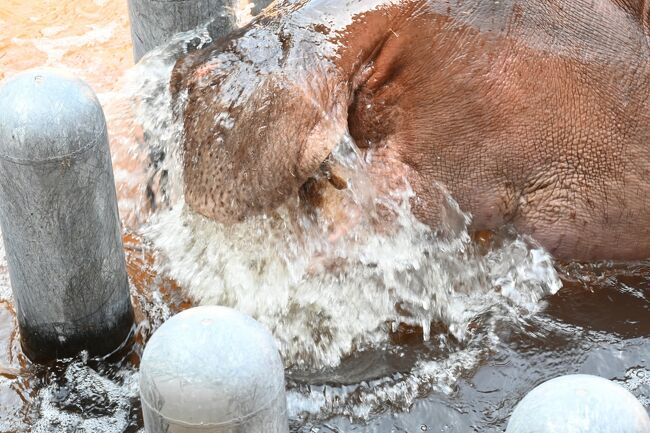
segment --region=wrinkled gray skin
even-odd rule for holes
[[[245,28],[179,61],[172,76],[172,91],[188,97],[182,113],[185,127],[184,166],[186,200],[196,212],[229,224],[272,209],[296,193],[318,169],[347,129],[369,161],[369,173],[380,189],[400,188],[406,179],[417,195],[412,201],[415,216],[434,227],[439,221],[441,195],[436,183],[444,185],[464,210],[472,213],[474,230],[495,229],[507,223],[533,237],[556,256],[565,259],[637,259],[650,256],[650,151],[650,124],[649,5],[640,0],[435,0],[424,1],[348,0],[306,0],[275,3]]]

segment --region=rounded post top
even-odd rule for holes
[[[253,319],[232,309],[216,306],[202,306],[183,311],[165,322],[154,334],[146,345],[140,368],[140,386],[142,402],[172,424],[191,426],[227,425],[246,420],[284,396],[284,368],[274,338],[265,327]]]
[[[618,384],[606,379],[592,375],[576,374],[558,377],[543,383],[535,388],[523,398],[515,408],[507,427],[506,433],[533,433],[537,432],[580,433],[650,433],[650,418],[643,406],[630,392]]]
[[[6,80],[0,88],[0,158],[16,162],[25,162],[29,163],[60,159],[72,156],[91,147],[100,140],[106,140],[106,124],[101,106],[94,92],[86,83],[64,71],[50,68],[38,68],[22,72]]]

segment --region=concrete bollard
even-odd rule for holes
[[[146,345],[140,367],[140,390],[146,433],[288,433],[288,426],[283,364],[273,338],[267,329],[251,318],[229,308],[214,306],[202,306],[183,311],[165,322],[154,334]]]
[[[549,380],[532,390],[516,407],[508,424],[506,433],[650,433],[650,418],[642,405],[631,393],[621,386],[603,378],[587,375],[568,375]]]
[[[24,72],[6,81],[0,90],[0,220],[23,349],[26,355],[36,362],[71,356],[83,350],[99,355],[114,351],[129,335],[133,320],[107,132],[103,111],[93,91],[83,82],[62,72],[50,69],[38,69]]]
[[[134,59],[137,63],[147,52],[169,40],[174,34],[194,29],[200,25],[208,23],[207,29],[212,38],[217,38],[228,33],[234,29],[236,21],[234,9],[236,4],[235,0],[129,0],[128,3],[131,26]]]
[[[212,39],[218,39],[235,29],[237,25],[237,11],[241,6],[242,0],[128,0],[134,59],[136,63],[150,50],[170,40],[172,36],[178,33],[192,30],[203,24],[208,24],[207,29]],[[255,16],[272,1],[270,0],[254,0],[250,13]]]

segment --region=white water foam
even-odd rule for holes
[[[181,205],[154,217],[146,233],[161,253],[160,270],[178,281],[198,303],[229,305],[255,317],[271,329],[278,341],[288,364],[309,365],[316,368],[337,365],[343,357],[359,348],[384,343],[390,330],[387,324],[403,323],[423,327],[425,334],[433,322],[442,320],[461,341],[471,320],[492,308],[508,306],[528,312],[538,311],[540,298],[558,290],[559,284],[550,257],[538,248],[531,248],[524,239],[516,239],[484,256],[475,254],[466,231],[451,241],[436,241],[428,229],[411,220],[411,229],[405,228],[389,236],[369,233],[351,233],[354,241],[325,250],[298,242],[286,210],[275,217],[258,217],[238,226],[227,228],[198,216]],[[340,265],[340,269],[322,268],[315,271],[314,262],[325,258]]]
[[[109,378],[88,366],[83,359],[68,365],[65,372],[62,385],[53,384],[40,390],[37,399],[39,403],[37,409],[38,415],[31,431],[35,433],[49,433],[53,431],[87,433],[124,431],[130,423],[131,399],[138,397],[138,373],[131,369],[123,369],[117,372],[113,378]]]

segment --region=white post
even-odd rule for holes
[[[251,318],[229,308],[214,306],[202,306],[183,311],[165,322],[154,334],[146,345],[140,368],[140,392],[146,433],[288,433],[284,372],[283,365],[273,337],[267,329]]]
[[[650,433],[650,418],[641,403],[628,391],[621,386],[601,377],[586,375],[567,375],[550,380],[533,389],[516,407],[507,426],[507,433]]]

